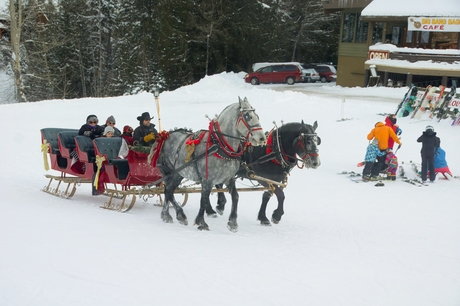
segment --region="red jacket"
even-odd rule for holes
[[[388,115],[385,119],[385,125],[391,127],[394,132],[396,133],[398,126],[392,123]],[[392,149],[393,149],[395,141],[390,137],[388,140],[388,147]]]

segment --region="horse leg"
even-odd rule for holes
[[[209,205],[207,205],[205,209],[206,213],[209,218],[217,218],[217,214],[215,210],[213,208],[210,202]],[[216,184],[215,187],[218,188],[222,188],[222,185],[220,184]],[[218,193],[218,204],[219,202],[219,194],[221,193]]]
[[[209,230],[209,226],[207,224],[204,219],[204,214],[208,206],[212,206],[211,205],[209,198],[212,188],[213,185],[211,181],[207,180],[203,180],[201,183],[202,187],[201,193],[200,208],[195,220],[195,225],[197,225],[199,230]]]
[[[179,186],[181,181],[184,178],[178,175],[173,175],[172,177],[164,181],[165,187],[165,191],[164,193],[165,199],[161,215],[162,220],[167,223],[172,223],[173,219],[169,213],[169,205],[172,204],[176,211],[176,218],[179,222],[179,223],[184,225],[188,225],[188,221],[186,216],[181,206],[179,205],[174,196],[174,190]]]
[[[218,214],[223,215],[224,209],[225,209],[225,205],[227,201],[224,193],[222,192],[218,192],[218,199],[216,209]],[[217,183],[216,188],[221,189],[223,186],[223,184],[218,184]]]
[[[232,201],[232,206],[231,211],[227,225],[228,229],[233,232],[238,232],[237,215],[238,203],[239,199],[239,195],[236,189],[235,185],[235,181],[233,178],[227,185],[228,188],[231,195]]]
[[[271,226],[271,224],[269,220],[266,216],[266,211],[267,205],[273,193],[269,191],[265,191],[263,194],[262,201],[262,203],[259,211],[257,220],[261,222],[259,223],[264,226]]]
[[[275,190],[275,194],[277,198],[278,202],[278,206],[276,210],[275,209],[272,215],[272,219],[271,219],[273,223],[278,224],[281,219],[281,218],[284,213],[284,202],[285,198],[284,191],[281,189],[283,188],[276,187]]]

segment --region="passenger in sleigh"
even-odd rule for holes
[[[121,135],[121,131],[117,128],[115,127],[116,121],[113,115],[111,115],[106,119],[106,123],[101,127],[104,129],[109,126],[113,128],[114,129],[113,136],[116,137],[120,137]]]
[[[139,126],[134,130],[133,138],[134,142],[142,146],[152,146],[159,132],[155,128],[155,124],[151,123],[151,119],[155,118],[150,116],[149,112],[145,112],[141,114],[143,115],[136,117],[139,122]]]
[[[103,134],[104,130],[105,129],[98,125],[99,120],[98,119],[96,115],[89,115],[86,120],[86,124],[83,124],[80,129],[77,135],[81,135],[89,137],[92,139],[99,137]]]
[[[79,130],[78,135],[90,137],[92,139],[99,137],[103,134],[104,130],[101,126],[97,125],[99,121],[96,115],[92,114],[86,118],[86,124],[83,124]],[[85,163],[80,162],[78,156],[77,152],[75,150],[70,153],[72,157],[72,161],[71,168],[74,172],[83,174],[85,173],[86,167]]]
[[[133,146],[133,142],[134,142],[132,134],[133,134],[133,128],[128,125],[125,125],[123,129],[123,134],[121,135],[122,141],[122,143],[118,154],[118,158],[123,159],[128,155],[130,146]]]

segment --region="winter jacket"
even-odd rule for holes
[[[435,153],[438,149],[440,145],[440,141],[439,137],[436,136],[436,132],[431,131],[433,130],[429,130],[424,132],[423,132],[421,136],[417,139],[417,142],[422,143],[422,145],[421,154],[428,157],[434,156]]]
[[[437,150],[436,154],[435,152],[434,166],[436,169],[441,168],[447,167],[448,165],[445,158],[446,154],[444,150],[443,149],[439,147]]]
[[[103,134],[104,130],[105,129],[98,125],[92,126],[88,124],[83,124],[85,125],[82,125],[78,133],[78,135],[82,135],[90,137],[92,139],[94,139],[101,136]],[[91,132],[89,133],[84,133],[86,132]]]
[[[374,163],[376,160],[377,156],[381,156],[385,155],[386,152],[379,149],[378,146],[372,143],[370,143],[367,148],[364,161],[366,162],[370,162]]]
[[[111,127],[114,129],[114,135],[112,136],[116,137],[120,137],[122,133],[121,132],[119,129],[114,126]],[[107,124],[105,124],[101,126],[103,130],[107,127]]]
[[[391,120],[389,116],[388,115],[385,119],[385,125],[390,127],[395,133],[396,135],[400,135],[402,133],[401,129],[399,129],[398,125],[394,124]],[[389,148],[393,149],[395,141],[390,137],[388,139],[388,148]],[[396,118],[394,121],[396,122]]]
[[[374,138],[378,140],[378,146],[380,150],[386,150],[388,147],[388,139],[391,137],[396,143],[401,144],[400,140],[399,139],[391,127],[387,126],[385,126],[382,122],[378,122],[368,135],[366,139],[371,140]]]
[[[137,141],[140,145],[144,146],[148,146],[153,144],[158,134],[157,130],[155,128],[155,124],[151,124],[148,126],[144,126],[141,121],[140,124],[134,131],[133,136],[134,141]],[[153,132],[154,134],[155,138],[147,143],[144,141],[144,137]]]

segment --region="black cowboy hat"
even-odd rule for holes
[[[149,112],[146,112],[142,113],[142,115],[137,117],[137,120],[142,122],[142,121],[146,120],[150,120],[154,118],[155,117],[150,117],[150,116]]]

